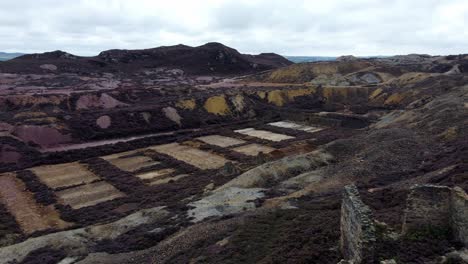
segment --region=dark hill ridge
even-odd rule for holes
[[[21,56],[10,61],[1,63],[0,68],[1,72],[41,73],[51,71],[51,67],[40,67],[46,64],[52,64],[58,68],[54,71],[61,72],[81,73],[102,72],[112,72],[131,73],[146,68],[168,67],[183,69],[186,73],[195,75],[214,74],[228,75],[233,74],[245,74],[278,68],[292,64],[293,63],[279,55],[272,53],[264,53],[257,55],[251,55],[241,54],[236,50],[219,43],[212,42],[198,47],[192,47],[184,45],[164,46],[156,48],[139,50],[107,50],[94,57],[80,57],[61,51],[56,51],[39,54],[32,54]]]

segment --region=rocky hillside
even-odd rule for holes
[[[337,59],[337,61],[323,62],[302,63],[296,64],[269,72],[260,74],[250,79],[265,82],[296,83],[307,83],[338,86],[357,85],[374,85],[378,83],[382,83],[407,73],[417,72],[454,74],[467,72],[468,62],[468,55],[436,56],[412,54],[389,57],[362,59],[351,56],[344,56]]]
[[[13,61],[33,61],[30,66],[38,73],[0,73],[0,263],[71,263],[75,264],[112,263],[305,263],[375,264],[404,263],[430,264],[467,263],[468,231],[468,141],[468,78],[465,55],[438,57],[414,55],[372,59],[359,59],[347,56],[333,62],[298,64],[245,76],[246,72],[275,61],[276,55],[246,56],[216,43],[195,48],[178,46],[145,51],[107,51],[91,59],[58,52],[26,56]],[[186,57],[195,55],[208,61],[214,56],[212,66],[220,71],[233,71],[234,64],[245,70],[236,76],[220,76],[216,73],[194,76],[187,72],[197,63],[187,65]],[[167,68],[148,63],[161,55]],[[61,72],[68,67],[77,71]]]
[[[93,57],[80,57],[61,51],[48,52],[40,54],[28,54],[0,64],[0,72],[15,73],[41,73],[50,72],[87,74],[101,72],[124,73],[131,73],[145,69],[164,67],[182,70],[188,74],[199,75],[224,75],[245,74],[278,68],[292,64],[293,63],[279,55],[271,53],[265,53],[257,55],[251,55],[241,54],[236,50],[219,43],[209,43],[196,47],[192,47],[184,45],[168,46],[142,50],[112,50],[104,51]]]

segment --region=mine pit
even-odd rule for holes
[[[51,188],[55,189],[73,186],[86,183],[89,183],[101,179],[90,171],[83,165],[77,162],[69,163],[54,165],[48,165],[37,167],[30,169],[41,181]]]
[[[124,157],[106,158],[102,158],[109,162],[113,165],[124,171],[133,172],[137,171],[141,169],[152,167],[152,166],[160,164],[160,162],[156,161],[155,161],[149,157],[145,156],[135,156],[131,157]]]
[[[140,178],[142,180],[153,180],[157,178],[159,178],[170,175],[171,174],[176,170],[169,168],[168,169],[164,169],[153,171],[148,172],[136,175],[136,177]]]
[[[62,204],[71,206],[74,209],[78,209],[91,206],[125,196],[124,194],[111,185],[102,181],[72,188],[57,192],[56,194]]]
[[[244,128],[246,129],[235,130],[234,132],[254,137],[271,141],[278,142],[285,140],[294,139],[294,137],[282,134],[272,132],[264,130],[257,130],[253,128]]]
[[[57,52],[23,56],[10,62],[0,62],[0,197],[0,263],[213,263],[256,263],[263,262],[294,263],[353,263],[353,255],[360,256],[366,244],[374,256],[361,263],[438,263],[461,249],[468,246],[468,182],[466,178],[466,110],[465,98],[468,93],[467,55],[446,56],[415,55],[390,58],[357,58],[348,55],[335,61],[291,64],[288,60],[270,53],[249,56],[218,43],[211,43],[199,47],[177,46],[135,51],[112,50],[93,57],[83,57]],[[380,234],[368,244],[361,243],[371,232],[362,232],[370,222]],[[441,185],[412,188],[412,183]],[[417,231],[426,221],[430,228]],[[438,223],[442,229],[434,229],[433,223]]]
[[[251,156],[256,156],[260,154],[261,153],[267,154],[272,152],[276,150],[275,148],[270,147],[254,143],[252,144],[250,144],[233,148],[232,150],[233,150],[240,153]]]
[[[208,144],[209,144],[225,148],[246,143],[246,141],[239,139],[218,135],[208,135],[210,136],[205,136],[196,138],[196,139]]]
[[[278,121],[280,122],[276,122],[268,123],[268,125],[277,127],[286,128],[303,131],[311,133],[317,132],[322,130],[325,128],[312,126],[304,125],[300,124],[289,121]]]
[[[154,180],[148,183],[150,186],[154,186],[168,183],[173,182],[191,175],[188,174],[181,174],[171,177],[166,177],[161,179],[157,178]]]
[[[225,165],[229,160],[225,159],[224,157],[194,148],[177,143],[168,144],[150,147],[148,148],[150,149],[163,154],[168,155],[176,159],[184,162],[203,170],[214,169],[218,169]]]
[[[36,202],[32,193],[27,191],[25,184],[12,173],[9,173],[0,175],[0,195],[1,201],[15,218],[21,229],[26,234],[31,234],[35,232],[51,229],[63,229],[71,226],[73,224],[63,221],[60,217],[59,213],[55,210],[53,206],[42,206]]]

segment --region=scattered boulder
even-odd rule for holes
[[[151,118],[152,117],[151,113],[147,112],[143,112],[142,111],[141,116],[145,121],[146,123],[150,124]]]
[[[343,62],[355,61],[359,59],[358,58],[352,55],[345,55],[338,57],[336,60],[336,61]]]
[[[222,190],[213,192],[212,194],[200,200],[190,203],[189,205],[195,208],[188,210],[188,216],[193,218],[192,222],[199,222],[206,218],[214,216],[220,216],[238,213],[246,210],[256,208],[254,200],[264,197],[263,193],[264,189],[260,188],[245,188],[229,187]]]
[[[55,71],[59,68],[55,65],[51,64],[44,64],[39,66],[41,67],[40,68],[45,70],[54,71]]]
[[[182,125],[181,120],[182,119],[180,115],[178,113],[176,109],[172,107],[166,107],[162,109],[163,112],[166,117],[180,126]]]
[[[107,115],[106,115],[99,117],[96,121],[96,123],[100,128],[105,129],[106,129],[111,126],[111,117]]]

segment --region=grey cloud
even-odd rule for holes
[[[98,1],[86,0],[63,1],[59,0],[16,0],[0,3],[0,51],[41,52],[58,49],[84,55],[92,55],[106,49],[117,48],[135,49],[177,44],[200,45],[208,41],[222,42],[243,52],[274,52],[291,55],[335,55],[348,54],[363,55],[419,53],[443,54],[468,52],[463,48],[468,46],[468,34],[465,26],[468,19],[468,3],[464,0],[330,0],[326,1],[304,0],[250,0],[208,0],[195,2],[176,0],[169,1],[133,0],[102,0]]]

